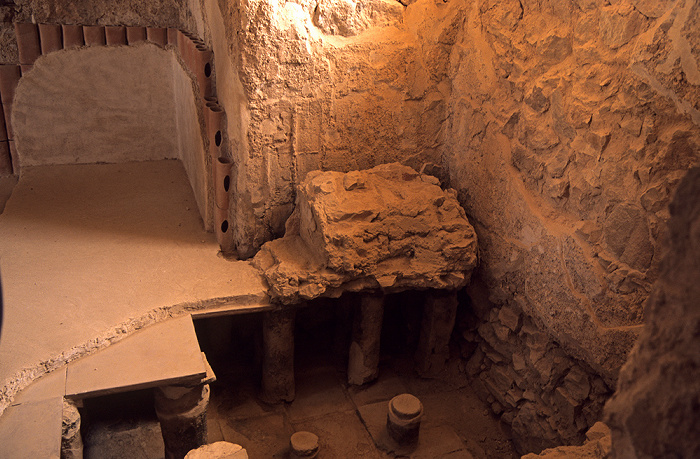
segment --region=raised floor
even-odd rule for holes
[[[8,405],[16,392],[44,373],[60,368],[67,362],[89,354],[148,325],[180,315],[212,313],[240,309],[263,309],[268,306],[265,286],[254,268],[248,262],[227,260],[219,256],[214,235],[204,231],[199,212],[182,164],[175,160],[111,164],[60,165],[25,168],[0,217],[0,266],[4,299],[4,313],[0,342],[0,412]]]

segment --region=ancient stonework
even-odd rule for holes
[[[255,0],[247,2],[219,0],[216,13],[225,31],[225,42],[216,45],[231,52],[231,60],[217,60],[217,72],[227,72],[230,89],[219,96],[228,113],[242,113],[228,122],[232,153],[236,164],[233,198],[237,216],[234,225],[238,255],[243,258],[252,257],[264,242],[284,234],[284,224],[293,209],[296,186],[313,170],[347,171],[370,168],[382,163],[399,162],[419,170],[426,164],[442,166],[440,150],[447,98],[450,85],[447,74],[450,48],[461,19],[460,11],[442,2],[424,2],[408,10],[398,2],[387,0],[365,1],[306,1]]]
[[[469,297],[462,300],[471,307],[465,308],[457,321],[462,355],[467,359],[465,369],[482,398],[491,404],[491,408],[503,421],[511,426],[514,445],[520,453],[537,452],[560,445],[580,444],[584,440],[586,431],[601,419],[603,406],[612,391],[602,378],[584,362],[569,356],[561,346],[550,337],[539,320],[525,314],[515,305],[497,306],[489,302],[481,280],[468,287]]]
[[[700,344],[700,281],[700,168],[693,168],[679,185],[670,209],[669,236],[670,248],[661,268],[661,273],[646,306],[648,321],[628,361],[622,369],[615,394],[606,406],[606,421],[611,427],[615,457],[629,458],[676,457],[700,457]]]
[[[253,261],[268,282],[272,299],[284,303],[293,303],[322,296],[338,297],[345,291],[355,291],[381,289],[385,292],[430,288],[454,290],[465,286],[477,261],[476,236],[453,192],[440,189],[437,178],[417,173],[411,168],[394,163],[379,166],[365,171],[309,173],[298,189],[295,211],[288,221],[285,236],[265,244]]]
[[[663,245],[669,198],[685,171],[700,160],[699,52],[696,44],[700,10],[696,2],[621,1],[608,3],[592,1],[484,1],[470,3],[452,51],[449,72],[452,82],[444,153],[451,181],[479,235],[483,272],[493,303],[515,305],[542,323],[545,330],[566,352],[587,363],[612,386],[644,322],[643,305],[658,274]]]

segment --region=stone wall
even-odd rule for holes
[[[700,158],[700,76],[698,72],[700,4],[690,1],[585,1],[483,0],[468,3],[466,19],[453,48],[448,72],[452,83],[444,148],[452,183],[479,235],[483,276],[494,304],[520,309],[541,324],[543,329],[565,352],[588,365],[611,387],[644,321],[643,305],[658,274],[665,232],[668,198],[685,171]]]
[[[463,309],[456,326],[456,334],[462,355],[466,360],[466,372],[482,399],[486,400],[495,414],[500,415],[502,421],[511,426],[514,444],[520,453],[536,452],[559,445],[580,444],[585,438],[585,432],[601,419],[603,406],[612,392],[610,386],[585,362],[568,355],[559,343],[550,336],[539,319],[526,315],[516,304],[493,305],[488,299],[488,294],[480,279],[475,279],[461,303],[470,307]]]
[[[318,3],[259,0],[245,3],[220,1],[218,5],[225,27],[226,37],[246,102],[245,107],[236,112],[245,122],[238,138],[230,138],[238,177],[233,195],[236,207],[235,229],[239,255],[248,258],[267,240],[283,235],[285,221],[292,211],[296,184],[314,169],[344,171],[369,168],[382,163],[398,161],[419,170],[425,163],[441,165],[442,130],[446,117],[446,103],[449,93],[448,65],[449,53],[460,19],[459,11],[440,2],[424,2],[407,11],[397,2],[380,0],[360,1],[352,8],[344,2],[323,1]]]
[[[611,427],[615,457],[634,458],[671,457],[700,457],[700,349],[700,308],[697,303],[700,296],[700,184],[700,168],[694,168],[687,175],[677,189],[671,208],[672,217],[669,224],[670,248],[662,266],[661,273],[647,304],[647,323],[638,342],[621,372],[616,393],[606,406],[606,421]]]

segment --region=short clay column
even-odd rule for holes
[[[207,443],[207,424],[206,420],[210,391],[209,384],[200,384],[194,387],[178,386],[164,386],[155,389],[155,403],[156,413],[159,420],[165,447],[165,459],[182,459],[189,451],[197,448]]]
[[[63,405],[62,427],[61,450],[61,459],[83,459],[83,444],[80,430],[81,426],[81,419],[80,414],[76,405],[73,401],[64,398]]]
[[[263,352],[262,375],[262,387],[261,398],[264,402],[272,404],[293,401],[295,397],[294,362],[294,340],[295,310],[287,307],[275,311],[265,312],[263,319]]]
[[[402,447],[413,449],[417,446],[419,435],[420,424],[423,414],[423,406],[419,399],[410,394],[402,394],[393,398],[389,403],[389,409],[387,417],[387,432],[392,439]]]
[[[309,459],[314,458],[318,455],[319,449],[318,436],[310,432],[304,431],[293,433],[290,440],[290,459]]]
[[[356,308],[353,329],[353,334],[349,352],[348,373],[348,384],[359,385],[368,383],[376,379],[378,375],[378,370],[380,347],[380,343],[384,306],[384,298],[382,293],[364,293],[360,295],[359,304]]]
[[[416,370],[423,377],[435,376],[442,371],[449,357],[449,344],[452,331],[455,323],[458,301],[456,292],[434,290],[427,293],[423,313],[420,336],[416,356]]]

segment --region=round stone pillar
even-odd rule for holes
[[[318,454],[319,449],[318,438],[316,435],[310,432],[302,431],[292,434],[290,441],[290,459],[308,459],[315,458]]]
[[[356,307],[352,340],[349,351],[348,372],[348,383],[355,385],[360,385],[368,383],[376,379],[378,375],[378,368],[380,353],[380,343],[384,306],[384,296],[380,293],[360,294],[359,307]]]
[[[410,394],[402,394],[393,398],[389,403],[389,410],[387,418],[387,434],[402,447],[410,447],[415,448],[418,442],[420,425],[423,414],[423,406],[419,399]]]
[[[156,413],[160,423],[162,435],[165,446],[165,459],[183,459],[188,452],[207,443],[207,423],[206,418],[210,392],[209,384],[201,384],[194,387],[176,386],[163,386],[155,389],[155,403]]]
[[[262,391],[260,396],[263,401],[270,404],[285,402],[292,402],[295,397],[294,362],[294,339],[295,309],[287,308],[275,311],[265,312],[263,319],[263,352],[262,375]]]

